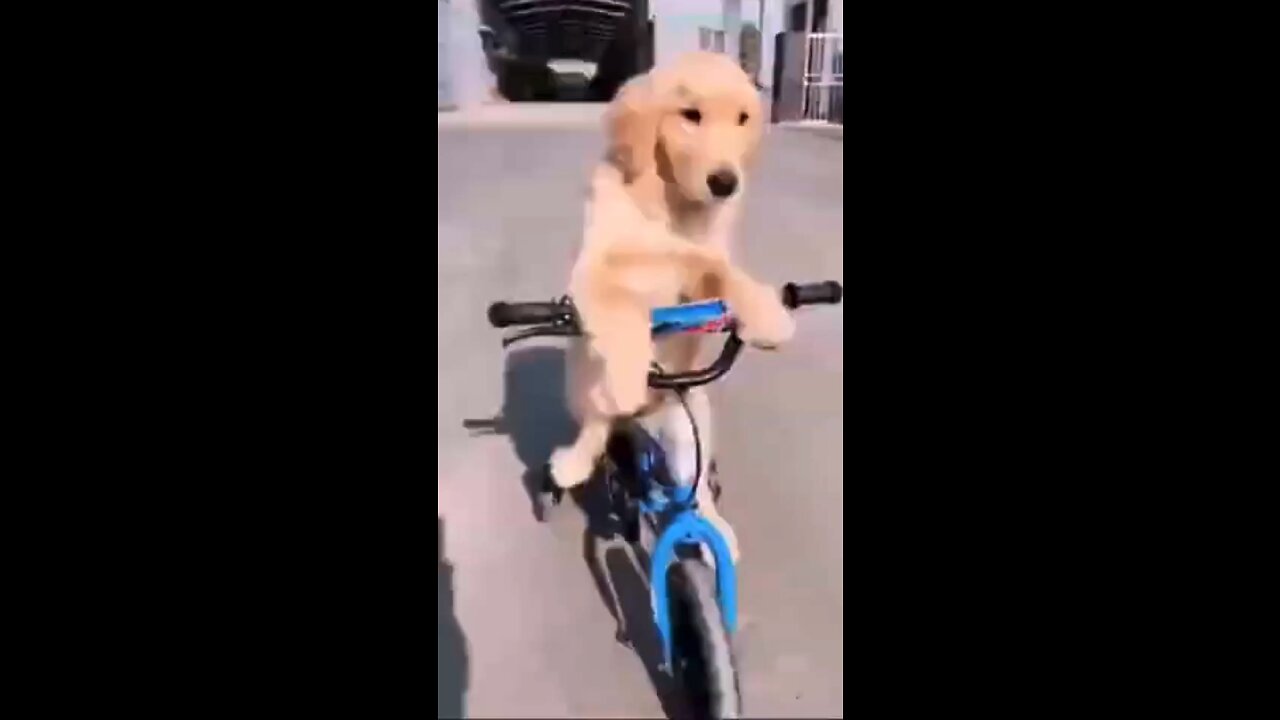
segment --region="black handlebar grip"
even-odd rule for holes
[[[564,318],[570,314],[570,310],[566,305],[559,303],[517,303],[495,302],[488,309],[488,319],[492,326],[500,328],[515,325],[524,325],[555,322]]]
[[[839,282],[832,281],[799,285],[794,283],[787,283],[783,289],[783,303],[789,308],[794,309],[802,305],[817,304],[837,304],[841,302],[843,297],[843,289]]]

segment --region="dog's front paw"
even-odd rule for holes
[[[594,470],[594,459],[581,457],[581,453],[576,452],[572,446],[556,449],[552,454],[549,465],[551,478],[555,485],[563,489],[572,488],[587,481]]]
[[[795,332],[795,323],[790,313],[776,296],[770,288],[765,292],[757,292],[751,303],[740,314],[740,322],[739,335],[743,340],[757,347],[768,348],[775,348],[790,340]]]

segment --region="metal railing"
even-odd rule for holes
[[[839,33],[810,33],[805,40],[804,65],[802,80],[801,117],[806,120],[817,120],[843,124],[843,35]]]

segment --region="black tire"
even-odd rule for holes
[[[699,719],[737,718],[741,716],[741,699],[735,662],[729,637],[716,598],[714,570],[700,560],[683,558],[668,569],[669,599],[672,624],[672,654],[673,674],[682,691],[692,717]]]

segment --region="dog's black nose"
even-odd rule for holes
[[[733,194],[737,186],[738,180],[736,174],[730,170],[722,170],[708,176],[707,181],[708,186],[711,192],[715,197],[724,198]]]

